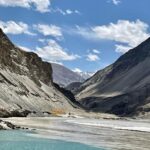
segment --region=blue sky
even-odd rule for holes
[[[35,52],[46,61],[60,63],[73,70],[80,71],[78,70],[94,72],[114,62],[117,58],[149,37],[150,33],[150,25],[149,12],[150,0],[18,0],[0,0],[0,26],[13,42],[20,47],[27,51],[33,51]]]

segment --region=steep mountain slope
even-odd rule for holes
[[[83,84],[80,82],[74,82],[65,87],[65,89],[69,90],[70,91],[74,94],[76,93],[76,90]]]
[[[69,112],[73,112],[75,109],[71,106],[72,102],[58,90],[56,86],[54,86],[52,79],[52,72],[51,63],[43,62],[40,57],[36,54],[31,52],[26,52],[20,49],[13,44],[3,32],[4,31],[0,30],[0,116],[26,116],[30,112],[31,112],[37,115],[41,115],[44,113],[63,112],[61,113]]]
[[[104,69],[99,71],[92,77],[81,85],[76,96],[84,106],[91,110],[96,111],[114,113],[120,115],[132,115],[138,113],[146,113],[150,111],[150,38],[145,41],[135,48],[129,51],[118,59],[115,63],[109,66]]]
[[[83,82],[84,80],[85,79],[81,77],[81,76],[67,68],[65,66],[53,63],[52,62],[53,74],[53,79],[55,83],[59,84],[59,85],[64,87],[68,85],[73,82]]]

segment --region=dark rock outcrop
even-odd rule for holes
[[[8,69],[12,72],[17,74],[24,75],[28,76],[38,84],[40,84],[39,81],[39,80],[48,85],[52,82],[52,71],[51,64],[46,62],[43,62],[41,58],[36,54],[32,52],[26,52],[20,49],[13,44],[3,32],[4,31],[0,30],[0,64],[1,68]],[[24,70],[23,67],[27,69],[28,70]]]
[[[0,120],[0,130],[14,129],[19,129],[20,127],[15,125],[11,123],[6,121]]]
[[[69,90],[70,91],[74,94],[76,94],[76,90],[83,84],[80,82],[74,82],[65,87],[65,89]]]

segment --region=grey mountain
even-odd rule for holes
[[[53,78],[54,82],[60,85],[61,86],[65,87],[70,84],[74,82],[83,82],[84,80],[84,78],[79,75],[71,70],[62,65],[58,64],[52,63],[53,73]]]
[[[150,114],[150,37],[148,39],[135,48],[130,50],[125,54],[120,57],[116,62],[109,66],[99,71],[92,77],[88,80],[83,83],[78,89],[76,97],[86,108],[92,111],[101,112],[105,112],[112,113],[123,116],[129,116],[145,114]]]
[[[75,111],[74,104],[68,99],[69,95],[67,92],[66,96],[60,91],[59,87],[54,84],[52,80],[52,68],[50,63],[44,62],[42,60],[38,55],[32,52],[26,52],[15,46],[8,38],[0,28],[0,117],[7,116],[25,116],[29,113],[33,113],[39,115],[41,115],[45,113],[62,112],[62,113],[73,112]]]

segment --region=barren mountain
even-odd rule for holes
[[[82,83],[80,82],[74,82],[65,87],[65,89],[69,90],[70,91],[74,94],[75,94],[77,89],[81,86]]]
[[[38,55],[32,52],[26,52],[20,49],[13,44],[3,32],[4,31],[0,30],[0,116],[4,117],[9,116],[25,116],[29,113],[40,115],[52,113],[59,113],[74,112],[75,110],[74,105],[64,94],[60,92],[56,85],[53,84],[52,77],[52,68],[50,63],[44,62],[42,60]]]
[[[53,63],[52,62],[53,74],[53,78],[54,82],[58,84],[63,87],[65,87],[70,84],[74,82],[83,82],[84,80],[84,78],[78,74],[67,68],[65,66]]]
[[[120,57],[115,63],[109,66],[104,69],[99,71],[92,77],[81,85],[76,96],[78,99],[87,109],[98,112],[107,112],[112,113],[123,116],[132,115],[148,114],[150,111],[150,38],[149,38],[138,46],[136,48],[132,49],[125,54]]]

